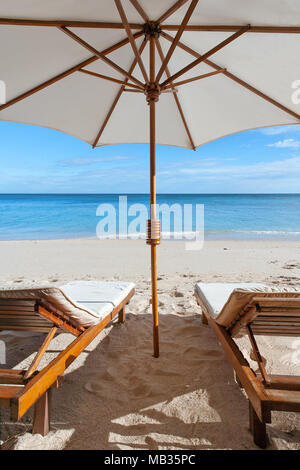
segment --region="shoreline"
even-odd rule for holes
[[[300,242],[300,232],[290,232],[284,235],[285,232],[273,231],[241,232],[238,231],[234,232],[213,232],[204,235],[204,243],[207,242],[217,241],[221,242],[230,241],[235,241],[239,242],[248,241],[262,241],[271,242],[275,241],[288,242]],[[138,236],[129,236],[131,235],[125,236],[108,237],[86,236],[87,237],[80,236],[50,238],[40,238],[0,239],[0,243],[7,242],[32,242],[55,241],[60,241],[64,242],[71,241],[84,241],[88,240],[99,241],[146,241],[146,234],[142,234]],[[177,238],[182,234],[176,234],[170,237],[168,232],[161,232],[161,242],[180,242],[184,243],[194,241],[194,239],[184,238],[183,237]],[[249,232],[253,235],[248,236]],[[190,235],[189,231],[186,235]]]

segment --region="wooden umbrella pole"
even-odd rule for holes
[[[153,325],[153,339],[154,357],[159,358],[159,327],[158,310],[157,287],[157,257],[156,248],[160,241],[160,233],[159,221],[156,220],[156,169],[155,160],[156,138],[156,102],[158,101],[159,91],[155,83],[155,37],[150,35],[150,83],[148,88],[147,99],[149,105],[150,115],[150,219],[148,222],[148,230],[147,243],[151,245],[151,267],[152,289],[152,303]]]
[[[153,231],[152,222],[156,220],[156,187],[155,154],[155,118],[156,104],[153,100],[150,104],[150,191],[151,217],[150,221],[151,225],[151,231]],[[159,358],[159,328],[158,309],[157,286],[157,246],[155,243],[151,243],[151,266],[152,288],[152,303],[153,325],[153,339],[154,357]]]

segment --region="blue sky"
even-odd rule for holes
[[[0,155],[0,193],[147,193],[149,189],[149,148],[145,145],[124,145],[100,147],[93,150],[88,144],[57,131],[21,124],[0,122],[0,136],[1,140]],[[157,191],[161,193],[300,193],[300,125],[268,128],[244,132],[220,139],[198,148],[196,152],[179,148],[162,146],[157,146]]]

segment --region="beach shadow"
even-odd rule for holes
[[[26,370],[30,365],[36,354],[46,337],[47,333],[39,332],[15,332],[9,332],[5,330],[0,333],[0,339],[5,346],[5,357],[0,359],[4,362],[0,364],[0,369],[19,369]],[[6,408],[0,408],[0,440],[6,441],[4,448],[13,448],[17,437],[31,430],[32,426],[33,409],[31,409],[17,422],[12,422],[10,418],[10,410]],[[54,351],[49,350],[41,362],[39,368],[44,367],[56,356],[61,352],[60,350]],[[56,337],[56,339],[63,334],[65,346],[74,339],[71,335],[60,332]]]
[[[36,332],[12,332],[12,334],[6,331],[2,331],[0,336],[0,340],[4,342],[5,348],[5,363],[1,364],[0,367],[3,369],[22,368],[21,364],[28,358],[33,354],[37,352],[40,347],[46,336],[46,333]]]
[[[185,318],[172,315],[160,315],[161,356],[157,359],[152,357],[152,315],[138,315],[128,314],[125,325],[114,325],[107,336],[93,349],[86,354],[84,364],[66,375],[64,383],[53,395],[52,430],[68,430],[68,440],[63,447],[67,449],[200,449],[256,449],[248,428],[248,403],[245,395],[235,382],[233,373],[210,327],[202,325],[200,315]]]

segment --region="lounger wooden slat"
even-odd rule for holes
[[[254,326],[261,327],[261,328],[266,327],[277,328],[278,330],[280,326],[282,326],[282,330],[284,330],[284,328],[290,328],[294,327],[295,329],[299,328],[300,324],[299,322],[291,321],[284,321],[284,319],[283,318],[281,322],[279,319],[281,317],[276,317],[278,318],[277,322],[276,320],[272,321],[269,320],[265,321],[260,319],[260,317],[258,317],[252,322]]]
[[[280,336],[287,336],[296,338],[299,337],[299,334],[293,334],[289,332],[288,334],[284,333],[278,334],[278,335],[274,332],[271,331],[267,332],[255,331],[254,329],[254,334],[257,336],[275,336],[273,337]]]
[[[253,331],[258,332],[261,334],[266,335],[273,333],[277,334],[275,333],[278,331],[279,327],[275,326],[274,327],[268,326],[262,327],[254,325],[253,326]],[[297,329],[293,327],[290,327],[280,326],[280,333],[283,334],[283,333],[287,336],[289,336],[289,332],[290,333],[294,335],[299,335],[300,329]]]
[[[38,323],[49,327],[53,322],[47,319],[40,318],[37,316],[27,316],[11,315],[7,315],[0,317],[0,328],[2,328],[1,324],[2,325],[11,323],[17,326],[20,325],[25,324],[23,323],[33,324],[33,325]]]
[[[42,319],[40,319],[37,317],[31,317],[27,318],[27,317],[20,319],[16,317],[9,318],[7,315],[4,319],[3,317],[3,323],[7,324],[11,324],[14,325],[15,323],[14,319],[15,320],[18,320],[19,324],[26,325],[34,325],[32,326],[38,325],[42,325],[49,324],[49,322]]]
[[[300,377],[294,376],[274,375],[270,374],[269,376],[270,380],[269,386],[271,389],[275,389],[279,390],[281,389],[286,390],[290,390],[299,391],[300,393]]]
[[[125,289],[123,294],[116,294],[118,299],[115,306],[109,299],[104,301],[98,300],[98,295],[96,290],[96,298],[93,302],[107,310],[103,317],[98,318],[86,308],[71,301],[63,291],[58,291],[58,299],[51,303],[51,298],[55,298],[56,291],[53,287],[48,294],[47,288],[43,288],[42,295],[46,292],[47,298],[43,297],[28,301],[23,298],[14,299],[14,291],[5,291],[5,299],[0,298],[0,330],[14,330],[47,332],[48,334],[28,370],[12,370],[0,369],[0,407],[10,407],[12,420],[19,420],[27,411],[30,407],[36,404],[34,416],[33,432],[45,435],[49,430],[49,407],[50,401],[49,397],[51,387],[56,387],[65,370],[103,329],[118,315],[121,323],[125,322],[125,308],[134,294],[134,285],[129,283],[110,283],[117,285],[116,289]],[[36,370],[52,339],[57,329],[61,329],[77,337],[72,343],[45,367],[41,371]],[[110,284],[96,281],[96,287],[100,289]],[[80,324],[81,316],[89,324]],[[86,281],[85,286],[94,283]],[[73,308],[74,316],[69,314]],[[65,312],[63,306],[68,306]],[[95,295],[92,287],[91,293]],[[88,298],[86,300],[89,306]]]
[[[17,370],[13,369],[13,370],[0,369],[0,384],[16,384],[14,385],[23,384],[24,382],[24,371],[22,370]]]
[[[282,331],[284,331],[284,328],[286,328],[292,331],[295,330],[295,331],[299,331],[300,330],[300,326],[299,324],[283,322],[266,322],[268,323],[262,322],[260,322],[256,321],[258,322],[253,322],[252,327],[263,330],[261,329],[276,328],[278,331],[278,327],[282,327]]]
[[[34,307],[29,306],[25,305],[14,305],[10,304],[12,305],[0,305],[0,312],[19,312],[17,311],[24,312],[30,312],[34,313],[35,310]]]
[[[255,339],[255,335],[261,335],[295,337],[300,337],[300,291],[284,291],[280,292],[262,285],[233,284],[222,285],[218,294],[218,288],[220,284],[200,284],[196,285],[195,293],[198,303],[202,309],[203,323],[211,326],[224,350],[227,357],[235,371],[239,382],[244,389],[248,397],[250,405],[249,409],[250,425],[254,440],[257,445],[263,448],[267,445],[266,423],[271,422],[271,411],[289,411],[300,412],[300,377],[274,375],[267,373]],[[238,347],[233,338],[247,330],[251,346],[261,373],[254,373],[246,359]],[[218,300],[218,307],[212,308],[214,290]]]
[[[25,322],[21,322],[20,324],[16,326],[12,323],[8,322],[3,325],[0,326],[1,330],[17,330],[21,331],[22,330],[33,331],[48,332],[51,327],[49,328],[49,325],[44,323],[38,324],[40,323]]]
[[[5,408],[9,408],[11,405],[11,399],[24,387],[20,386],[9,386],[5,385],[7,386],[0,386],[0,407]]]
[[[277,332],[275,331],[277,330],[263,330],[255,329],[254,327],[253,332],[254,334],[258,336],[277,336]],[[299,336],[299,332],[294,332],[291,330],[280,331],[282,332],[278,336],[286,336],[293,337],[297,337]]]
[[[291,316],[283,315],[282,316],[276,315],[276,316],[261,314],[253,321],[256,323],[283,323],[287,323],[300,324],[300,311],[299,313],[299,317],[295,316]]]
[[[271,389],[266,389],[266,392],[268,401],[268,405],[271,411],[281,411],[300,412],[300,392],[298,391],[287,390],[283,389],[279,390]]]
[[[28,319],[33,318],[31,319],[36,319],[39,317],[35,314],[37,313],[32,312],[24,311],[21,310],[16,312],[12,311],[11,312],[7,311],[0,312],[0,319],[11,318],[19,319],[24,318]]]
[[[295,298],[277,297],[254,297],[252,301],[252,304],[257,304],[261,307],[273,307],[284,308],[289,307],[300,308],[300,299]]]
[[[44,333],[48,333],[49,331],[49,326],[42,327],[34,326],[25,327],[23,326],[5,325],[0,325],[0,330],[4,330],[21,331],[32,331]]]
[[[18,299],[19,300],[13,299],[0,299],[0,309],[2,305],[13,305],[17,307],[19,306],[22,307],[24,306],[29,307],[33,307],[33,309],[37,302],[36,300],[32,300]]]
[[[254,328],[258,331],[278,331],[279,328],[281,332],[290,331],[300,331],[300,328],[294,325],[288,325],[283,322],[282,323],[272,324],[261,324],[253,323],[253,328]]]
[[[284,316],[291,317],[298,317],[299,319],[300,313],[300,309],[294,308],[284,308],[284,306],[281,310],[279,307],[276,311],[273,307],[261,307],[260,314],[260,316],[275,316],[286,317]]]

